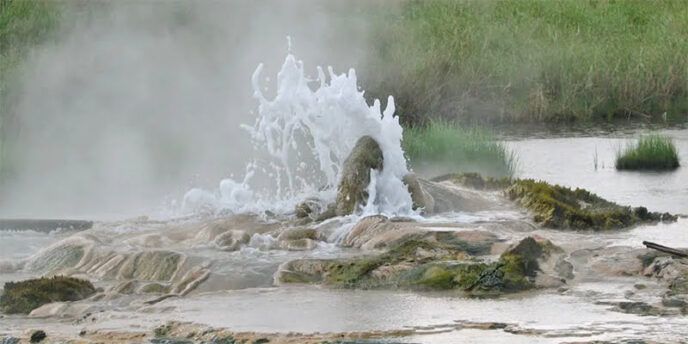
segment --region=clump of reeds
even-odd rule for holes
[[[660,134],[650,134],[642,137],[636,142],[627,146],[622,150],[620,149],[617,154],[616,164],[616,168],[620,170],[638,170],[642,169],[653,170],[663,170],[674,169],[680,166],[676,147],[671,138]]]

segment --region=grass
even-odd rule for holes
[[[15,98],[17,90],[21,87],[18,82],[22,73],[21,66],[32,48],[48,39],[54,35],[60,19],[62,6],[61,2],[46,0],[0,0],[0,177],[8,170],[7,143],[7,135],[13,131],[11,127],[15,120],[14,116]]]
[[[364,87],[371,98],[393,94],[402,121],[414,124],[440,118],[473,122],[502,122],[523,121],[550,122],[631,120],[636,121],[684,121],[688,112],[688,44],[684,44],[688,31],[688,8],[684,0],[645,1],[515,0],[494,1],[458,0],[403,1],[397,11],[388,11],[377,20],[367,70],[361,73]]]
[[[487,131],[474,127],[464,127],[453,123],[438,120],[429,122],[427,125],[411,127],[404,130],[403,147],[409,160],[411,167],[420,172],[436,172],[430,170],[437,168],[443,170],[438,172],[479,172],[486,175],[496,177],[511,177],[515,171],[517,159],[514,153]]]
[[[644,169],[655,170],[669,170],[679,168],[679,162],[677,150],[671,138],[660,134],[650,134],[652,135],[643,136],[635,143],[627,146],[622,150],[620,149],[617,154],[616,164],[616,168],[620,170],[640,170]]]

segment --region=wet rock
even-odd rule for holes
[[[435,182],[419,179],[422,188],[431,195],[434,201],[434,213],[453,212],[458,211],[473,212],[478,211],[514,209],[513,204],[504,199],[495,196],[495,192],[487,192],[484,190],[478,190],[460,185],[451,181],[439,182]]]
[[[43,305],[54,302],[63,301],[77,301],[93,295],[96,291],[95,287],[88,281],[64,276],[58,276],[50,278],[43,278],[26,280],[18,282],[9,282],[5,283],[3,293],[0,297],[0,311],[10,314],[19,313],[28,314],[33,310]]]
[[[507,196],[532,212],[535,221],[546,227],[564,229],[585,229],[602,230],[626,228],[641,223],[663,221],[676,221],[676,217],[647,211],[644,207],[634,208],[621,206],[603,199],[583,189],[573,189],[532,180],[515,180],[506,191]]]
[[[315,249],[317,246],[317,241],[307,238],[303,238],[305,239],[301,239],[287,240],[279,241],[278,245],[280,249],[292,251],[307,251]]]
[[[658,308],[648,304],[644,302],[620,302],[613,308],[617,311],[624,313],[634,314],[641,315],[658,315],[662,313]]]
[[[43,250],[30,260],[26,267],[29,271],[54,272],[78,266],[92,246],[91,242],[81,237],[70,237]]]
[[[150,339],[150,344],[192,344],[195,342],[188,339],[178,338],[154,338]]]
[[[163,294],[168,293],[170,288],[168,286],[158,283],[152,282],[154,283],[149,283],[142,286],[138,291],[139,293],[150,294]]]
[[[315,198],[309,198],[295,206],[295,214],[297,218],[306,218],[317,219],[328,207],[324,206],[322,200]]]
[[[305,239],[318,240],[318,233],[315,229],[311,228],[299,227],[294,228],[288,228],[283,230],[277,237],[278,241],[282,241],[295,240]]]
[[[136,281],[128,280],[130,281],[125,281],[113,287],[112,292],[120,294],[133,294],[136,288]]]
[[[37,331],[33,331],[30,336],[30,343],[39,343],[46,339],[47,338],[47,334],[42,330],[35,330]]]
[[[386,216],[380,215],[375,215],[363,218],[351,229],[343,241],[342,246],[371,249],[381,246],[377,243],[384,243],[383,245],[392,241],[392,238],[387,237],[381,238],[388,233],[393,232],[396,234],[402,234],[398,229]]]
[[[413,204],[413,210],[422,209],[424,214],[429,214],[433,213],[434,209],[434,200],[431,194],[424,190],[415,174],[411,173],[403,177],[402,181],[406,185],[411,197]]]
[[[277,285],[290,283],[303,284],[320,283],[323,279],[323,275],[326,271],[326,267],[330,262],[326,260],[310,259],[300,259],[292,261],[286,262],[280,265],[274,277],[274,283]]]
[[[678,259],[668,256],[658,256],[650,262],[648,266],[643,271],[644,276],[653,277],[668,283],[668,291],[670,295],[675,295],[688,294],[688,260],[684,259]],[[645,257],[641,256],[641,260]]]
[[[123,263],[119,270],[118,279],[134,279],[144,281],[171,281],[185,257],[178,253],[171,251],[157,250],[155,251],[144,251],[130,256]]]
[[[18,344],[20,343],[20,339],[15,337],[10,336],[6,336],[4,337],[0,337],[0,344]]]
[[[688,308],[688,295],[686,296],[673,296],[665,295],[662,299],[662,305],[666,307],[675,308],[680,308],[684,309]]]
[[[280,249],[296,251],[314,250],[317,246],[317,241],[319,238],[318,232],[312,228],[298,227],[296,228],[289,228],[285,229],[278,235],[277,239],[278,243],[277,244]]]
[[[383,153],[378,143],[371,136],[363,136],[358,141],[350,154],[345,161],[343,167],[342,178],[338,187],[336,201],[336,207],[335,211],[338,216],[352,214],[360,205],[364,205],[367,201],[368,197],[367,188],[370,182],[370,169],[382,170],[383,166]]]
[[[398,244],[382,254],[345,259],[322,260],[302,259],[283,264],[274,278],[277,283],[319,283],[336,287],[368,289],[377,288],[394,288],[438,290],[459,289],[473,295],[495,294],[518,291],[536,287],[560,286],[564,282],[556,283],[557,277],[548,277],[539,267],[539,262],[548,263],[548,259],[557,255],[560,249],[547,241],[527,238],[501,256],[498,262],[485,262],[477,260],[467,260],[467,254],[456,247],[439,242],[414,239],[409,239]],[[536,277],[541,273],[543,282],[538,285]]]
[[[574,261],[576,266],[586,267],[580,272],[588,277],[601,276],[609,277],[622,276],[635,276],[643,273],[643,264],[638,258],[646,249],[633,249],[628,247],[616,246],[613,247],[606,247],[591,249],[583,249],[577,250],[571,253],[570,258]]]
[[[519,270],[528,280],[533,282],[536,287],[548,288],[559,287],[563,285],[565,279],[573,279],[573,265],[565,259],[565,252],[559,247],[544,238],[535,236],[523,239],[516,245],[504,252],[501,257],[502,261],[520,264]]]
[[[465,230],[463,231],[431,231],[425,234],[422,238],[426,239],[433,240],[453,248],[453,249],[465,252],[469,255],[485,255],[490,254],[494,244],[501,240],[494,234],[488,231],[476,230]]]
[[[224,251],[235,251],[240,249],[242,245],[246,244],[250,241],[251,237],[249,234],[244,231],[240,230],[230,230],[223,233],[216,237],[214,241],[215,245],[220,249]]]
[[[324,221],[333,217],[337,216],[336,211],[336,205],[337,204],[334,203],[327,205],[326,209],[315,218],[315,221]]]

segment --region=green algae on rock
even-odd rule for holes
[[[26,280],[18,282],[7,282],[4,286],[4,291],[0,299],[0,311],[10,314],[15,314],[19,313],[28,314],[33,310],[45,304],[61,301],[77,301],[90,296],[96,292],[95,287],[88,281],[70,277],[60,276],[56,276],[51,278],[42,278]]]
[[[338,187],[336,201],[336,214],[340,216],[350,214],[354,212],[358,206],[366,203],[368,195],[366,190],[370,182],[370,169],[382,170],[383,166],[383,153],[378,143],[371,136],[363,136],[358,141],[350,154],[345,161],[343,167],[342,178]]]
[[[572,189],[557,185],[552,185],[545,182],[527,179],[513,181],[506,191],[508,197],[534,213],[534,220],[545,227],[567,229],[586,229],[601,230],[626,228],[641,223],[664,221],[675,221],[676,217],[667,213],[663,214],[649,211],[643,207],[625,207],[606,200],[586,190],[578,188]]]
[[[542,273],[538,262],[548,258],[560,249],[544,239],[539,241],[529,237],[521,241],[518,245],[502,254],[497,261],[484,261],[470,256],[455,247],[440,242],[411,239],[405,241],[381,254],[347,259],[326,260],[304,259],[293,261],[283,265],[276,276],[276,283],[317,283],[339,288],[372,289],[397,288],[416,290],[460,290],[474,296],[493,295],[530,289],[538,286],[535,281],[538,274]]]

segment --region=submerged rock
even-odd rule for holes
[[[226,251],[235,251],[240,249],[242,245],[246,244],[250,241],[251,237],[249,234],[244,231],[240,230],[230,230],[217,236],[214,241],[215,245],[220,249]]]
[[[367,201],[368,197],[367,188],[370,182],[370,173],[371,169],[382,170],[383,166],[383,153],[378,143],[371,136],[363,136],[357,142],[352,151],[343,164],[342,178],[338,187],[336,201],[336,206],[335,211],[338,216],[348,215],[354,212],[359,205],[364,205]]]
[[[33,310],[45,304],[61,301],[77,301],[93,295],[96,291],[94,286],[88,281],[70,277],[60,276],[49,278],[43,278],[26,280],[18,282],[7,282],[4,286],[4,291],[0,298],[0,311],[10,314],[20,313],[27,314]]]

